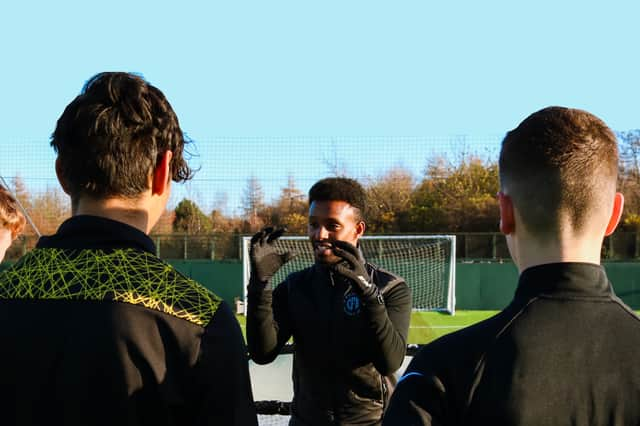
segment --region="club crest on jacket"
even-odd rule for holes
[[[344,301],[343,308],[345,313],[349,316],[355,316],[360,313],[361,303],[360,298],[356,294],[352,292],[348,292],[344,297]]]

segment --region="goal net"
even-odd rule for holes
[[[454,314],[455,310],[455,235],[432,235],[420,236],[402,235],[400,236],[362,236],[359,241],[364,256],[367,261],[396,274],[404,278],[412,291],[413,310],[426,311],[444,311]],[[281,282],[291,273],[311,266],[314,262],[314,254],[308,237],[281,237],[276,243],[277,250],[281,252],[291,251],[298,254],[276,273],[272,281],[274,286]],[[246,309],[246,290],[250,274],[249,251],[250,237],[243,237],[243,259],[244,301]]]

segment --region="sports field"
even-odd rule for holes
[[[426,344],[439,337],[468,326],[495,315],[499,311],[456,311],[455,315],[449,315],[448,313],[430,312],[412,312],[408,341],[408,344]]]
[[[426,344],[441,336],[455,331],[490,317],[499,311],[456,311],[455,315],[450,315],[446,313],[432,312],[412,312],[412,316],[409,333],[408,344]],[[246,318],[242,315],[237,316],[244,333]]]

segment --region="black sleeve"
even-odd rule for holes
[[[410,289],[405,282],[399,282],[391,290],[383,295],[384,304],[380,304],[377,300],[368,301],[364,305],[365,313],[368,317],[368,326],[372,332],[374,341],[373,348],[373,363],[379,373],[386,376],[391,374],[400,368],[404,359],[410,320],[412,302]]]
[[[199,385],[198,404],[195,424],[204,425],[256,426],[258,424],[253,398],[249,373],[247,352],[239,325],[227,303],[222,303],[205,329],[201,339],[200,354],[196,367],[196,380]]]
[[[448,424],[446,413],[446,396],[445,387],[440,378],[428,367],[434,364],[434,360],[429,357],[429,347],[427,346],[416,355],[399,381],[392,394],[390,404],[384,415],[383,425],[406,425],[411,426],[444,425]]]
[[[258,364],[266,364],[272,362],[277,356],[292,334],[290,321],[288,313],[288,287],[290,281],[286,280],[272,291],[259,284],[248,284],[248,300],[246,324],[247,342],[251,359]]]

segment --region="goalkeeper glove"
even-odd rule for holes
[[[338,240],[333,242],[333,250],[334,254],[344,260],[332,265],[332,270],[338,274],[347,278],[353,283],[352,287],[355,293],[367,300],[377,298],[379,303],[381,298],[377,286],[371,282],[371,278],[368,273],[365,265],[365,261],[360,250],[353,245],[345,241]]]
[[[251,271],[250,281],[259,283],[263,285],[268,285],[272,277],[280,268],[283,265],[296,255],[295,253],[289,252],[280,253],[276,250],[275,243],[280,236],[285,232],[284,228],[275,229],[271,227],[265,227],[251,238],[249,252]]]

